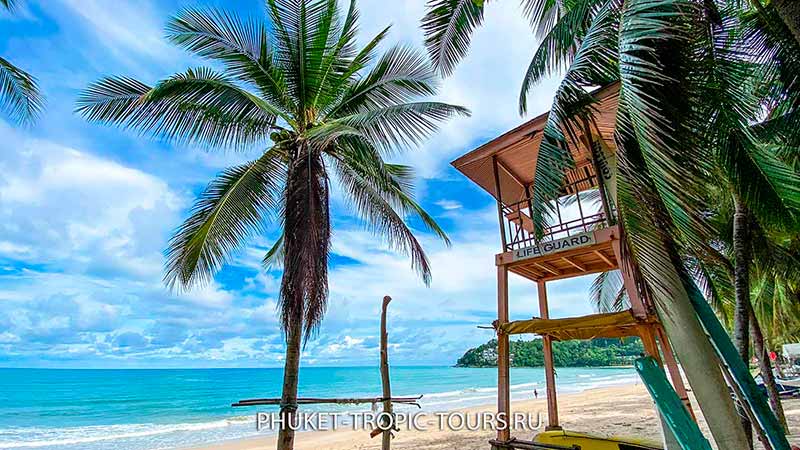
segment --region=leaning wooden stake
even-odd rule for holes
[[[393,412],[393,406],[391,400],[391,392],[388,359],[388,352],[387,313],[387,307],[391,300],[391,296],[385,296],[383,299],[381,317],[380,354],[380,371],[382,382],[382,396],[386,399],[383,403],[383,411],[386,419],[383,425],[382,450],[389,450],[391,445],[392,431],[394,427]]]

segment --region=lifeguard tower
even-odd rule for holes
[[[532,332],[542,336],[547,390],[548,430],[560,430],[552,349],[553,340],[608,338],[640,336],[646,352],[667,367],[675,391],[692,415],[689,400],[668,340],[656,317],[653,304],[636,284],[632,264],[623,259],[624,247],[623,232],[615,217],[614,141],[613,137],[618,91],[616,84],[594,92],[597,102],[593,120],[577,137],[569,140],[569,149],[575,164],[567,173],[555,208],[556,214],[544,229],[536,231],[533,218],[532,184],[535,180],[538,154],[548,114],[540,115],[451,162],[454,167],[496,199],[502,248],[495,258],[497,273],[497,320],[495,324],[498,346],[498,413],[511,414],[509,372],[509,335]],[[547,282],[620,269],[631,307],[629,311],[567,318],[550,318],[548,307]],[[527,320],[509,321],[508,277],[509,271],[535,283],[538,291],[538,316]],[[533,442],[512,438],[509,429],[499,430],[492,444],[495,448],[532,448]]]

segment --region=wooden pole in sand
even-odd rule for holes
[[[548,422],[547,430],[558,430],[562,428],[559,425],[557,404],[554,367],[552,348],[552,337],[545,335],[542,337],[543,343],[543,351],[547,392]],[[546,281],[537,281],[540,316],[543,319],[549,319],[549,312],[547,298],[546,285]]]
[[[498,398],[497,402],[498,418],[504,418],[510,420],[509,412],[510,406],[509,358],[509,339],[507,334],[500,330],[499,325],[506,324],[509,320],[508,301],[508,271],[506,266],[502,265],[497,267],[498,297],[498,313],[497,356],[498,378]],[[498,427],[497,434],[497,441],[506,442],[510,440],[510,426]]]
[[[385,296],[383,299],[381,317],[380,354],[380,371],[382,383],[383,411],[385,418],[383,425],[382,446],[382,450],[389,450],[391,446],[392,430],[394,428],[393,409],[391,398],[391,392],[388,359],[388,352],[387,311],[388,304],[392,300],[390,296]]]

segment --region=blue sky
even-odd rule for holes
[[[270,235],[257,237],[238,253],[210,286],[179,295],[169,292],[161,283],[163,252],[171,231],[180,224],[198,191],[222,168],[252,158],[253,153],[210,152],[203,148],[170,145],[128,132],[83,121],[73,113],[76,97],[89,83],[105,75],[127,75],[150,83],[202,62],[163,40],[164,20],[185,6],[218,6],[244,15],[263,16],[261,0],[130,0],[26,0],[15,14],[0,14],[0,54],[37,76],[47,98],[46,112],[38,123],[25,129],[0,121],[0,367],[191,367],[282,366],[283,341],[276,319],[275,302],[281,273],[261,271],[259,263],[270,242]],[[418,200],[444,225],[454,244],[448,250],[428,234],[419,232],[433,263],[433,283],[428,289],[410,269],[410,259],[390,252],[359,223],[334,189],[334,234],[329,311],[318,337],[305,345],[304,365],[363,365],[377,362],[378,311],[383,295],[395,298],[390,308],[391,359],[394,364],[452,364],[464,350],[492,338],[492,332],[475,328],[493,321],[496,301],[493,256],[500,249],[495,207],[490,198],[449,166],[450,160],[525,120],[516,113],[518,87],[536,42],[515,2],[493,2],[486,15],[486,27],[476,32],[469,58],[442,84],[441,99],[471,108],[473,116],[452,121],[420,148],[398,157],[418,169]],[[362,41],[393,23],[388,43],[402,42],[421,47],[419,19],[424,13],[424,0],[360,1]],[[588,313],[587,279],[553,282],[549,287],[553,317]],[[511,282],[512,318],[526,318],[536,313],[535,284],[514,277]],[[557,81],[552,79],[538,87],[531,96],[532,115],[547,110]]]

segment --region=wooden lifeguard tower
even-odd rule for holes
[[[656,317],[654,306],[637,284],[633,275],[635,268],[623,258],[622,229],[615,216],[614,142],[613,135],[619,86],[611,85],[593,93],[596,100],[594,116],[576,136],[569,140],[568,148],[576,165],[567,172],[560,194],[560,201],[555,204],[555,216],[544,229],[536,231],[533,218],[532,185],[535,179],[538,155],[548,114],[540,115],[453,161],[453,166],[496,199],[502,247],[495,259],[497,274],[497,320],[495,324],[498,346],[498,413],[511,414],[509,372],[509,334],[534,333],[542,336],[547,390],[548,430],[560,430],[552,349],[552,340],[640,336],[647,354],[666,366],[675,390],[691,414],[691,406],[667,337]],[[631,307],[629,311],[568,318],[550,318],[548,307],[547,282],[620,269]],[[509,271],[535,283],[538,290],[539,316],[526,320],[509,322],[508,281]],[[509,429],[500,429],[492,445],[497,448],[531,448],[532,443],[512,438]],[[601,208],[588,204],[588,197],[598,198]],[[561,204],[571,204],[569,212]]]

